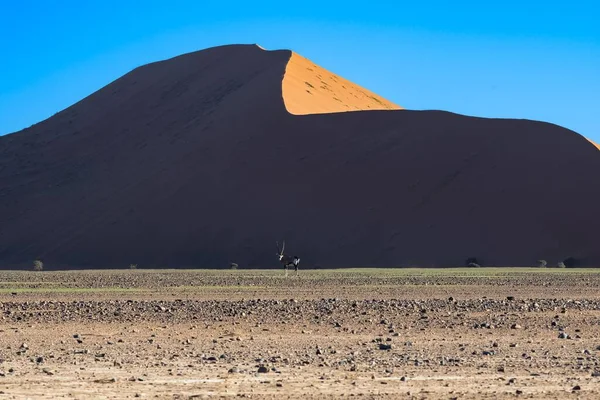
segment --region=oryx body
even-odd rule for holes
[[[300,260],[299,256],[290,256],[284,254],[285,246],[285,242],[284,240],[281,250],[279,247],[278,242],[276,242],[277,250],[278,251],[276,255],[278,256],[280,262],[283,266],[285,271],[286,276],[287,276],[289,268],[293,267],[298,276],[298,268]]]

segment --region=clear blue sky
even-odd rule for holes
[[[27,127],[65,108],[139,65],[216,45],[234,43],[257,43],[268,49],[292,49],[328,69],[362,85],[407,108],[416,109],[442,109],[476,116],[525,118],[554,122],[600,142],[600,5],[591,0],[566,1],[510,0],[494,2],[480,1],[395,1],[347,2],[306,0],[273,2],[180,0],[154,1],[5,0],[0,8],[0,135]]]

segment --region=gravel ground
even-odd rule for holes
[[[280,271],[170,271],[0,272],[0,398],[255,398],[260,399],[309,398],[357,398],[472,399],[530,398],[543,399],[600,399],[600,275],[596,271],[490,270],[472,271],[459,269],[443,271],[303,271],[300,277],[283,278]]]

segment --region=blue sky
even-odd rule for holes
[[[234,43],[257,43],[268,49],[290,48],[318,64],[407,108],[416,109],[442,109],[475,116],[526,118],[554,122],[600,142],[600,5],[590,0],[572,2],[509,0],[498,2],[475,1],[379,2],[296,1],[292,2],[204,1],[78,1],[6,0],[0,7],[0,134],[16,131],[46,118],[86,96],[139,65],[216,45]]]

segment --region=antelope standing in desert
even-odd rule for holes
[[[276,242],[277,250],[277,255],[281,264],[283,265],[285,272],[285,276],[288,277],[288,268],[293,266],[295,270],[297,277],[298,275],[298,268],[300,260],[299,256],[289,256],[284,254],[285,248],[285,241],[283,241],[282,247],[280,250],[278,242]]]

